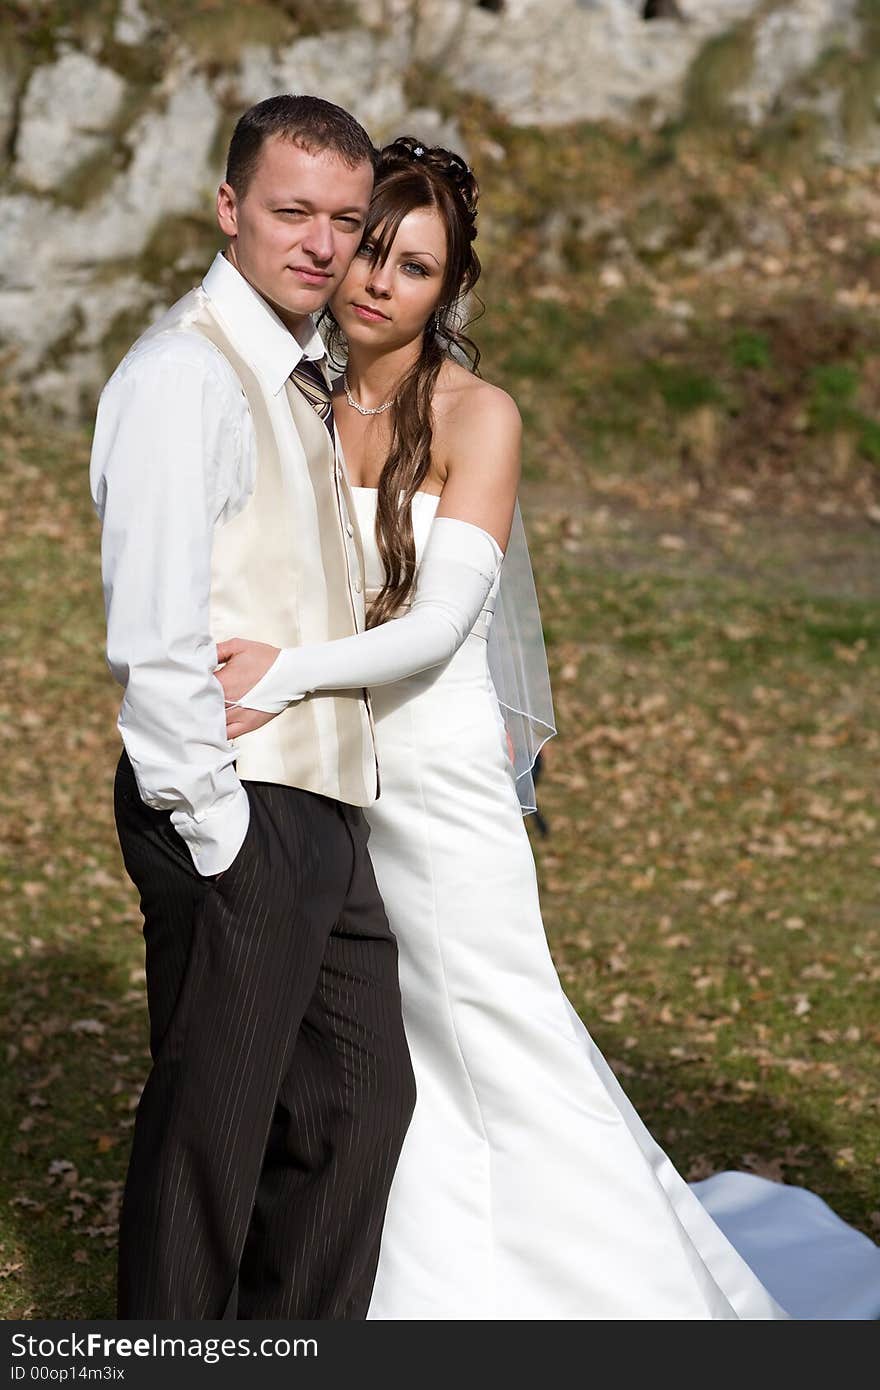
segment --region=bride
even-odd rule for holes
[[[513,726],[490,676],[487,641],[515,516],[521,422],[512,398],[456,361],[470,345],[456,328],[455,306],[477,281],[475,180],[458,156],[405,138],[383,149],[365,238],[351,270],[331,302],[330,351],[347,350],[347,367],[332,401],[364,549],[369,631],[337,641],[282,650],[239,638],[218,645],[230,737],[239,739],[309,692],[371,687],[382,791],[368,815],[375,872],[398,943],[405,1022],[419,1099],[391,1191],[370,1319],[783,1319],[784,1312],[649,1135],[562,990],[543,933],[533,860],[518,795]]]

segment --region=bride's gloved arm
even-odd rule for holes
[[[479,616],[498,573],[504,554],[492,536],[478,526],[455,518],[438,516],[434,521],[419,568],[412,606],[404,615],[368,631],[332,641],[282,649],[265,675],[231,707],[244,707],[274,714],[311,692],[376,686],[400,680],[448,660],[461,646]]]

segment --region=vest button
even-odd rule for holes
[[[362,583],[360,578],[355,578],[354,583],[354,588],[357,593],[360,593],[362,589]]]
[[[353,537],[354,533],[354,528],[351,522],[346,523],[346,530],[349,537]]]

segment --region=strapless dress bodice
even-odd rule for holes
[[[375,538],[375,524],[378,494],[375,488],[351,487],[363,546],[366,591],[369,596],[379,590],[384,582],[384,568]],[[439,495],[419,491],[414,497],[412,507],[412,522],[418,563],[421,559],[440,500]]]
[[[375,536],[375,527],[378,493],[376,488],[352,486],[351,490],[362,542],[364,562],[365,594],[368,604],[383,587],[385,573]],[[419,490],[414,496],[411,510],[417,567],[421,561],[440,500],[439,495]],[[500,579],[500,570],[470,636],[486,639],[491,625]],[[406,608],[410,605],[406,603],[401,607]]]

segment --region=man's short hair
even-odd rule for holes
[[[365,162],[375,167],[376,151],[366,131],[350,113],[337,105],[315,96],[282,94],[266,99],[247,110],[237,122],[229,147],[225,178],[239,199],[244,197],[257,166],[264,143],[272,136],[279,136],[312,153],[331,151],[352,169]]]

